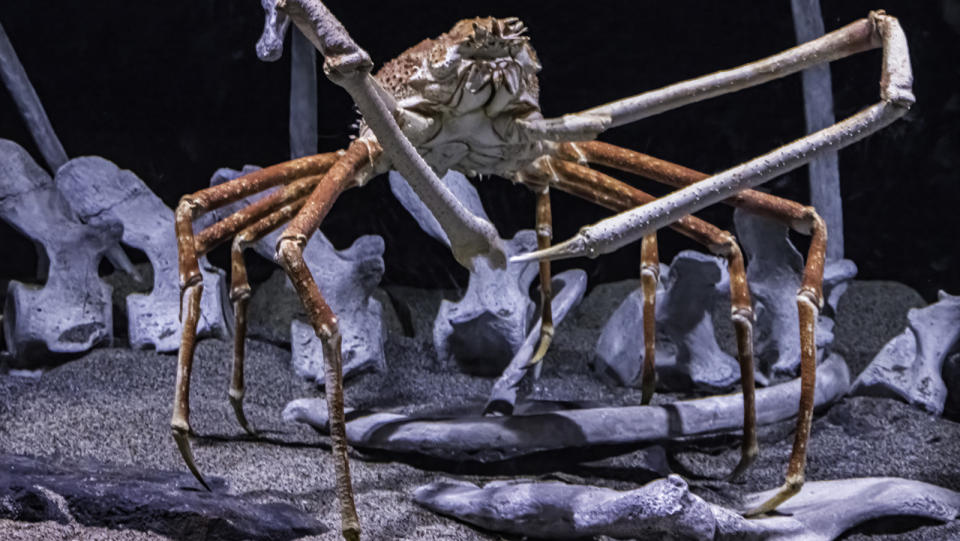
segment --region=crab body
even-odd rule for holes
[[[434,39],[428,39],[409,49],[385,65],[374,77],[397,102],[401,128],[427,162],[437,171],[455,170],[470,176],[494,174],[508,178],[544,152],[543,141],[521,138],[516,121],[540,118],[538,74],[541,66],[525,32],[525,26],[516,18],[499,19],[489,17],[462,20],[448,32]],[[361,127],[361,137],[374,136],[365,125]]]

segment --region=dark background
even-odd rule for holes
[[[253,48],[262,28],[262,11],[257,0],[134,2],[128,0],[62,1],[1,3],[0,17],[70,157],[99,154],[136,173],[171,207],[182,194],[205,187],[215,168],[274,164],[288,157],[289,52],[276,64],[258,61]],[[541,102],[545,115],[555,116],[766,56],[795,44],[788,1],[482,2],[389,2],[330,0],[328,5],[379,65],[420,40],[446,31],[458,19],[480,15],[517,16],[524,20],[543,65]],[[959,294],[960,174],[960,2],[955,0],[822,2],[828,32],[882,7],[899,18],[910,40],[917,104],[904,120],[840,153],[847,256],[860,267],[860,279],[899,279],[933,300],[938,288]],[[608,133],[601,138],[708,172],[717,172],[796,138],[804,132],[799,76],[667,113]],[[381,234],[387,241],[385,282],[429,287],[463,285],[466,277],[443,246],[424,235],[391,195],[384,178],[342,196],[321,228],[339,248],[347,246],[360,234]],[[872,52],[832,64],[837,118],[847,116],[878,100],[879,52]],[[526,189],[492,178],[478,185],[487,210],[505,237],[533,225],[533,198]],[[356,116],[345,91],[320,78],[320,151],[344,147]],[[31,243],[0,222],[0,278],[32,280],[37,268]],[[563,262],[589,269],[591,284],[637,276],[640,247],[632,246],[598,259]],[[558,193],[554,198],[555,240],[566,239],[581,226],[606,216],[606,212]],[[14,139],[40,158],[6,90],[0,90],[0,137]],[[772,192],[805,201],[805,168],[769,184]],[[661,234],[663,259],[692,245],[670,233]],[[730,209],[716,208],[699,213],[723,228],[731,228]],[[262,279],[271,267],[260,261],[253,276]]]

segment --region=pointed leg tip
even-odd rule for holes
[[[747,518],[758,518],[774,511],[785,502],[797,494],[802,486],[802,482],[798,483],[787,482],[770,498],[759,505],[744,512],[743,516]]]
[[[354,526],[349,528],[344,527],[342,531],[342,535],[345,541],[360,541],[361,537],[361,531],[359,526]]]
[[[749,451],[741,455],[741,459],[733,470],[726,476],[724,480],[730,482],[736,481],[750,468],[755,461],[758,455],[758,451]]]
[[[212,491],[211,487],[205,480],[195,464],[189,440],[189,428],[185,429],[173,427],[173,436],[183,459],[188,468],[200,484],[208,491]]]
[[[234,396],[230,396],[230,402],[233,408],[236,417],[240,425],[249,436],[257,437],[258,435],[255,429],[251,426],[246,417],[243,407],[243,402],[242,398],[235,398]]]

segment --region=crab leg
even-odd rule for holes
[[[303,197],[285,205],[246,228],[233,238],[231,249],[231,283],[230,298],[234,305],[235,326],[233,368],[229,396],[232,407],[240,424],[248,434],[255,435],[255,431],[250,426],[243,411],[243,399],[245,395],[244,373],[245,344],[247,325],[247,307],[251,293],[246,266],[243,256],[245,249],[291,219],[302,208],[306,201],[306,197]]]
[[[529,138],[562,141],[588,140],[611,128],[630,123],[686,105],[765,83],[811,67],[882,46],[884,50],[881,98],[901,113],[892,115],[891,121],[904,112],[914,100],[911,90],[912,80],[906,40],[896,18],[887,15],[882,10],[870,12],[869,16],[818,38],[764,59],[731,69],[692,79],[561,117],[517,122]],[[874,124],[861,138],[882,127]]]
[[[738,475],[756,458],[758,451],[756,432],[756,421],[752,332],[753,312],[742,253],[733,235],[693,216],[685,216],[670,227],[706,247],[727,260],[731,292],[731,312],[737,335],[738,355],[744,399],[744,438],[740,462],[733,473]],[[523,172],[523,182],[536,188],[548,185],[613,210],[618,211],[653,201],[653,196],[607,175],[574,162],[581,157],[575,152],[567,155],[559,154],[560,159],[540,158]],[[655,332],[655,319],[652,314],[655,296],[658,271],[655,275],[651,268],[657,268],[655,239],[645,240],[642,255],[642,284],[644,295],[644,325],[645,339]],[[654,392],[645,388],[652,386],[655,349],[646,346],[643,375],[644,395]]]
[[[641,251],[641,264],[640,273],[643,298],[643,313],[644,361],[642,369],[641,380],[642,389],[641,404],[645,405],[649,404],[654,394],[656,383],[655,363],[656,347],[656,291],[659,278],[659,260],[657,238],[656,233],[643,237]]]
[[[284,231],[277,245],[277,258],[289,276],[303,303],[310,321],[323,345],[326,398],[330,415],[330,430],[336,474],[336,490],[340,506],[342,535],[347,539],[360,539],[360,525],[355,508],[348,462],[342,379],[341,337],[336,316],[326,302],[303,259],[303,249],[339,195],[345,190],[362,182],[363,170],[379,156],[382,150],[374,141],[359,139],[352,143],[340,160],[331,168]]]
[[[203,245],[199,253],[193,229],[193,221],[202,214],[263,190],[324,171],[330,167],[330,155],[319,155],[294,160],[269,167],[220,185],[208,188],[182,198],[175,212],[181,294],[182,337],[178,357],[174,404],[171,425],[173,436],[188,468],[205,488],[210,489],[195,465],[189,443],[189,385],[196,340],[196,330],[200,315],[200,302],[202,291],[202,280],[197,259],[203,252]],[[220,240],[214,234],[204,245],[209,249],[228,234],[222,230]],[[258,217],[247,215],[251,222]]]
[[[822,292],[822,279],[826,253],[827,233],[826,225],[814,208],[755,190],[745,190],[723,202],[779,221],[802,233],[812,235],[800,288],[797,299],[800,318],[801,356],[802,377],[809,372],[811,381],[815,378],[814,368],[805,371],[804,367],[815,367],[815,322],[823,303]],[[631,150],[600,142],[559,145],[558,153],[563,156],[575,156],[586,161],[622,170],[675,186],[687,186],[708,177],[708,175]],[[800,414],[796,438],[808,436],[814,395],[812,382],[807,388],[811,390],[809,395],[801,393]],[[791,468],[794,477],[802,485],[805,460],[805,444],[795,444],[796,454],[791,455]],[[770,507],[756,510],[756,515],[774,508]],[[738,328],[738,342],[749,338],[741,335]],[[814,312],[809,309],[810,304],[817,308]],[[735,471],[734,476],[741,472]]]
[[[539,345],[529,364],[533,365],[539,363],[546,354],[554,334],[552,307],[552,292],[551,265],[549,260],[540,260],[539,265],[539,272],[541,296],[541,328]],[[538,249],[549,248],[552,237],[552,217],[550,201],[549,187],[544,187],[537,195],[536,226]]]
[[[277,0],[277,5],[324,56],[324,71],[330,80],[342,87],[349,93],[395,169],[404,177],[440,224],[450,241],[453,255],[461,265],[471,269],[473,257],[487,257],[495,267],[506,266],[506,256],[502,242],[492,224],[475,216],[462,205],[415,149],[399,126],[397,117],[407,119],[390,94],[371,76],[372,62],[368,54],[353,41],[344,27],[320,0]]]

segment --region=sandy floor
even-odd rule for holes
[[[33,379],[0,374],[0,453],[25,455],[68,464],[90,458],[135,472],[140,468],[186,472],[168,431],[176,357],[149,352],[103,348]],[[294,377],[288,369],[289,350],[257,340],[248,344],[247,413],[265,439],[248,438],[236,423],[226,397],[232,345],[208,339],[198,346],[192,389],[194,450],[199,466],[208,476],[222,478],[226,485],[219,490],[249,502],[284,503],[318,518],[332,530],[310,539],[338,539],[332,464],[326,439],[303,425],[284,423],[279,415],[286,403],[295,398],[321,395],[313,386]],[[859,476],[902,476],[960,490],[960,425],[890,400],[848,397],[815,419],[807,477],[815,480]],[[427,332],[410,338],[393,332],[386,346],[390,372],[363,376],[347,388],[349,406],[408,412],[481,408],[493,381],[466,376],[436,362]],[[436,515],[413,503],[410,494],[419,486],[446,475],[481,482],[500,477],[429,471],[381,458],[369,460],[355,450],[352,465],[358,507],[368,539],[496,539],[500,537]],[[599,288],[563,326],[532,398],[600,401],[614,404],[639,403],[638,391],[610,387],[593,376],[587,365],[601,322],[628,286]],[[740,485],[708,480],[730,469],[739,457],[735,440],[696,444],[669,450],[671,468],[690,479],[695,492],[710,501],[732,502],[743,492],[772,488],[781,482],[792,438],[792,422],[766,427],[761,431],[761,457]],[[837,320],[837,350],[846,357],[855,374],[882,344],[901,329],[906,306],[917,299],[898,284],[857,283],[846,296]],[[74,521],[30,523],[0,520],[0,539],[158,539],[157,532],[120,529],[85,517],[86,525]],[[635,452],[592,468],[572,464],[559,474],[562,478],[617,488],[631,488],[649,479],[649,473],[634,468],[641,456]],[[848,539],[960,539],[960,521],[944,525],[892,520],[859,528]],[[399,294],[411,302],[417,328],[423,330],[436,296],[406,290]],[[187,538],[213,538],[212,533],[199,531]],[[190,486],[193,478],[183,474],[182,486]]]

